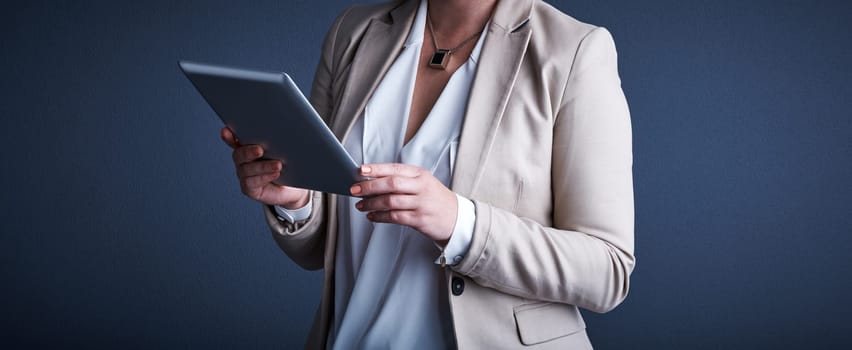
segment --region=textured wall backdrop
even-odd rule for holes
[[[190,59],[289,72],[304,89],[309,87],[323,34],[348,1],[156,1],[29,1],[5,6],[0,17],[0,105],[3,172],[0,181],[0,347],[175,348],[293,348],[301,346],[319,297],[320,274],[300,270],[278,251],[262,221],[260,206],[240,196],[227,149],[218,139],[219,121],[177,69],[177,59]],[[852,87],[852,1],[553,1],[554,5],[582,20],[608,27],[617,41],[623,85],[632,110],[634,129],[637,267],[628,300],[606,316],[587,313],[590,337],[599,349],[732,349],[831,348],[852,342],[852,253]]]

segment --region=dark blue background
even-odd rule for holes
[[[0,19],[0,63],[2,166],[0,221],[0,346],[187,348],[299,347],[302,343],[318,300],[321,274],[302,271],[279,252],[262,220],[260,206],[240,195],[227,148],[218,140],[219,121],[177,69],[177,59],[191,59],[290,72],[304,89],[310,84],[322,37],[346,1],[219,1],[92,1],[33,1],[4,6]],[[554,5],[582,20],[608,27],[617,41],[623,85],[632,110],[634,132],[637,266],[628,300],[606,316],[587,313],[589,332],[598,349],[824,348],[852,343],[852,257],[852,204],[852,87],[852,4],[848,1],[558,1]]]

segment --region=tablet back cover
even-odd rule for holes
[[[282,160],[285,164],[282,176],[275,182],[284,185],[350,196],[349,189],[351,185],[363,179],[358,173],[358,167],[289,76],[283,73],[272,73],[182,61],[179,66],[223,122],[233,131],[243,145],[260,144],[265,150],[264,158]]]

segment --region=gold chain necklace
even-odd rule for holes
[[[432,56],[429,62],[430,67],[438,69],[446,69],[446,67],[449,62],[450,55],[463,46],[479,36],[482,32],[482,30],[474,34],[452,49],[440,49],[436,38],[429,13],[427,8],[427,21],[434,46],[436,51]]]

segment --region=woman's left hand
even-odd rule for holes
[[[428,171],[419,167],[396,163],[362,165],[359,173],[372,179],[357,183],[350,188],[350,192],[357,197],[366,197],[356,204],[356,208],[363,212],[368,212],[367,218],[373,222],[392,223],[409,226],[442,245],[447,243],[454,229],[458,208],[456,195]]]

